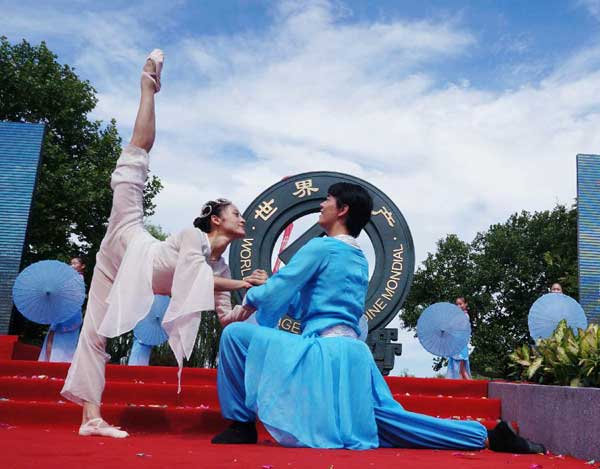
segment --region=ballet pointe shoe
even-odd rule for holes
[[[94,418],[79,427],[79,436],[100,436],[116,438],[125,438],[129,436],[127,432],[122,430],[118,427],[111,426],[101,418]]]
[[[159,92],[161,88],[161,74],[164,62],[164,54],[162,50],[158,49],[155,49],[148,55],[147,60],[151,60],[154,64],[155,68],[154,72],[143,71],[142,76],[148,77],[154,84],[155,89],[155,93]]]

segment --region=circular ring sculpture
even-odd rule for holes
[[[429,306],[423,311],[418,320],[417,325],[417,335],[420,342],[425,349],[434,355],[444,357],[450,357],[459,353],[468,343],[471,333],[471,329],[470,322],[467,316],[460,308],[453,304],[445,302],[440,302]]]
[[[288,225],[301,217],[320,211],[320,203],[326,199],[329,186],[340,181],[358,184],[365,188],[373,198],[374,206],[371,220],[364,229],[375,251],[375,265],[367,293],[365,313],[370,331],[386,325],[397,313],[408,293],[412,281],[415,261],[413,241],[409,228],[400,210],[384,193],[366,181],[346,174],[334,172],[306,172],[285,179],[267,189],[252,202],[243,214],[246,221],[246,238],[232,243],[229,260],[233,278],[241,278],[248,275],[255,269],[263,269],[270,273],[272,254],[278,238]],[[315,224],[279,254],[279,259],[285,263],[310,239],[326,234],[319,225]],[[300,333],[299,323],[291,318],[283,318],[279,328],[292,332]]]
[[[561,320],[566,319],[568,326],[572,328],[576,335],[578,328],[587,329],[587,319],[584,311],[580,304],[572,298],[561,293],[549,293],[542,296],[534,302],[530,309],[528,317],[528,324],[531,337],[535,340],[540,339],[545,339],[551,336]]]
[[[35,263],[29,266],[18,275],[13,286],[13,302],[21,314],[31,321],[42,324],[56,324],[69,320],[78,313],[81,314],[81,310],[85,297],[85,285],[82,276],[69,265],[55,260],[48,260]]]

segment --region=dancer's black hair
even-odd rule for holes
[[[70,260],[77,259],[78,259],[80,263],[84,266],[86,266],[86,262],[84,257],[82,255],[79,254],[72,256],[71,255]]]
[[[194,220],[193,225],[197,228],[201,230],[206,233],[211,233],[211,216],[213,215],[220,216],[224,208],[233,203],[226,199],[217,199],[215,200],[210,200],[204,204],[201,211],[201,215]]]
[[[345,224],[351,236],[358,237],[361,231],[370,220],[373,208],[373,201],[371,196],[366,189],[359,185],[345,182],[332,184],[329,188],[327,193],[336,199],[336,204],[339,209],[343,208],[344,204],[348,206],[348,214],[345,221]]]

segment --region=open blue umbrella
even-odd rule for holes
[[[42,324],[55,324],[69,319],[81,310],[85,297],[85,286],[82,276],[70,266],[59,261],[49,260],[35,263],[29,266],[18,275],[13,286],[13,301],[19,312],[31,321]]]
[[[540,339],[544,339],[550,337],[561,320],[566,319],[567,323],[573,330],[576,334],[578,328],[587,329],[587,319],[582,307],[577,301],[570,297],[561,293],[549,293],[542,296],[534,302],[530,309],[528,317],[528,324],[531,337],[535,340]]]
[[[425,309],[419,318],[417,324],[417,333],[419,341],[426,350],[436,356],[449,357],[458,353],[468,344],[471,332],[471,328],[469,320],[466,314],[457,306],[446,302],[442,302],[431,305]]]
[[[155,346],[162,344],[169,338],[162,326],[162,322],[170,301],[170,297],[161,295],[155,295],[154,300],[148,315],[137,324],[133,331],[136,338],[144,345]]]

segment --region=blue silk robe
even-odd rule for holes
[[[337,238],[318,238],[312,240],[294,255],[290,262],[262,286],[250,289],[245,302],[257,309],[256,318],[260,326],[244,323],[232,323],[224,329],[221,340],[218,379],[219,400],[224,417],[238,421],[253,421],[258,416],[272,436],[282,445],[327,448],[369,449],[381,446],[396,447],[463,449],[482,449],[488,434],[480,423],[439,419],[406,411],[396,402],[376,365],[366,344],[352,337],[322,335],[335,326],[345,326],[346,330],[360,334],[358,322],[364,310],[368,281],[368,263],[361,250]],[[273,329],[280,317],[290,311],[302,324],[302,334],[296,335]]]

